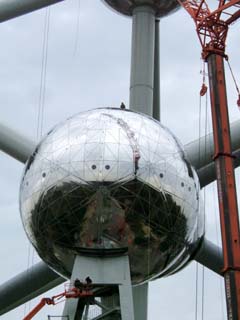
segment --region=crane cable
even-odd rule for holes
[[[206,95],[205,98],[205,111],[204,130],[204,138],[205,136],[204,143],[204,157],[206,161],[207,147],[207,142],[208,124],[208,95]],[[202,320],[204,320],[205,302],[205,268],[206,267],[202,266],[202,290],[201,303],[202,307],[201,311],[202,315]],[[203,215],[204,219],[203,222],[204,226],[204,230],[206,230],[206,189],[204,188],[203,192],[204,206],[204,210]],[[205,68],[204,70],[204,77],[205,75]],[[204,64],[204,69],[205,67],[205,62]]]
[[[208,96],[206,95],[207,91],[206,79],[205,64],[203,60],[202,69],[200,73],[203,77],[202,87],[199,93],[199,125],[198,123],[199,130],[198,134],[199,144],[198,156],[200,161],[202,157],[206,157],[206,151],[207,143],[206,143],[208,128]],[[205,268],[206,267],[202,266],[201,279],[201,305],[199,302],[199,290],[200,292],[199,279],[200,275],[199,270],[199,266],[196,261],[195,288],[195,320],[198,320],[199,308],[199,303],[201,307],[201,319],[204,319],[204,306],[205,301],[204,297],[205,293]],[[205,221],[206,201],[206,194],[204,188],[203,198],[204,210],[203,215],[204,219],[203,222],[205,231],[205,225],[206,225]],[[204,118],[204,148],[203,151],[201,147],[202,125],[202,118]],[[202,99],[205,94],[205,109],[203,112],[202,103]]]
[[[219,224],[219,217],[216,206],[214,206],[214,217],[215,231],[216,235],[217,245],[219,249],[219,254],[221,254],[221,237],[218,226]],[[223,287],[224,282],[222,278],[223,277],[219,277],[219,287],[221,306],[221,316],[222,314],[221,320],[222,320],[226,319],[227,315],[225,316],[226,311],[224,309],[224,285]],[[217,186],[216,181],[213,185],[212,183],[212,191],[214,199],[213,200],[214,203],[218,203],[216,195],[217,195]]]
[[[205,93],[207,92],[206,79],[205,63],[203,60],[203,86],[205,91],[204,96],[205,94],[205,102],[204,121],[204,152],[203,150],[204,156],[204,163],[206,159],[207,149],[207,143],[208,125],[208,95]],[[205,302],[205,268],[206,267],[202,266],[202,279],[201,288],[202,286],[201,304],[202,308],[201,309],[201,315],[202,315],[201,319],[204,320]],[[204,187],[203,194],[203,206],[204,204],[203,213],[203,220],[204,230],[206,230],[206,190]],[[200,99],[201,101],[203,96],[202,96],[200,91]]]
[[[205,147],[204,153],[206,156],[206,146],[207,148],[206,140],[207,134],[209,131],[211,127],[210,120],[211,117],[208,116],[209,112],[208,101],[208,97],[206,94],[205,111],[205,143],[204,141]],[[201,302],[202,308],[201,312],[202,316],[202,320],[204,319],[204,309],[205,303],[204,305],[205,283],[205,268],[203,265],[202,270],[202,304]],[[221,278],[219,278],[219,282],[221,295],[221,308],[222,320],[224,319],[224,312],[223,301],[224,297],[223,288],[223,282]],[[217,243],[219,248],[220,248],[219,231],[217,224],[218,219],[216,206],[214,206],[215,225],[216,231]],[[205,63],[201,73],[203,73],[203,83],[202,88],[206,89],[206,92],[200,91],[200,99],[204,96],[207,91],[207,87],[205,83],[205,75],[206,77],[205,68]],[[216,189],[216,185],[212,184],[212,191],[214,199],[214,203],[217,203],[216,195],[217,193]],[[238,92],[239,93],[238,87],[228,60],[227,60],[231,74],[234,80],[235,85]],[[204,188],[204,218],[206,215],[206,191]],[[204,219],[204,227],[205,225],[205,217]],[[200,151],[200,146],[199,148],[199,153]]]
[[[200,72],[201,73],[203,77],[202,86],[200,92],[200,98],[206,94],[207,93],[207,89],[208,89],[206,85],[206,76],[205,67],[205,63],[206,62],[202,61],[203,64],[202,69]]]
[[[198,320],[198,301],[199,283],[199,267],[198,262],[196,262],[195,277],[195,320]],[[201,123],[202,107],[201,98],[202,96],[200,91],[199,101],[199,105],[198,126],[198,139],[199,143],[198,148],[198,160],[200,163],[201,155]]]
[[[214,207],[214,219],[215,231],[216,235],[217,245],[220,251],[221,245],[221,241],[218,226],[218,215],[216,205]],[[220,296],[221,312],[221,316],[222,314],[221,320],[223,320],[226,318],[224,314],[224,294],[223,282],[221,277],[219,277],[219,289],[221,297]],[[216,184],[212,183],[211,186],[211,194],[213,194],[213,203],[218,203],[216,196],[217,192],[216,188]],[[209,108],[207,104],[206,107],[206,111],[208,131],[209,133],[211,128],[211,122],[210,124],[211,118],[211,114],[209,117]],[[205,146],[206,148],[206,143]],[[205,193],[205,188],[204,191]]]
[[[237,105],[240,109],[240,91],[235,77],[231,66],[228,57],[226,57],[226,59],[230,72],[232,78],[238,95],[237,104]],[[205,83],[206,81],[205,64],[203,61],[203,68],[201,72],[203,76],[203,80],[201,89],[200,90],[200,96],[204,96],[206,93],[208,88],[207,87]]]
[[[199,267],[198,262],[196,262],[195,279],[195,320],[198,320],[198,300],[199,282]],[[201,121],[202,107],[201,98],[202,96],[200,91],[199,102],[199,110],[198,121],[199,119],[198,128],[198,139],[199,143],[198,148],[198,160],[200,163],[201,153],[201,141],[200,143],[201,135]]]

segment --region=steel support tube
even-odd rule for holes
[[[53,271],[43,262],[39,262],[30,269],[23,272],[6,282],[0,286],[0,316],[8,312],[26,302],[51,289],[60,284],[64,282],[65,280]]]
[[[160,45],[160,36],[159,32],[160,26],[160,22],[157,18],[155,21],[155,43],[154,62],[154,80],[153,99],[153,118],[159,121],[160,121],[160,49],[159,51]]]
[[[216,175],[215,166],[214,162],[212,162],[204,167],[203,167],[198,170],[197,171],[198,176],[201,188],[202,188],[216,180]],[[240,166],[240,149],[237,150],[233,152],[234,160],[234,168],[236,168]]]
[[[222,249],[209,241],[207,239],[203,239],[201,245],[196,254],[193,258],[199,263],[206,267],[207,268],[220,275],[223,276],[222,272],[223,268],[223,260]]]
[[[0,286],[0,315],[2,315],[45,292],[64,282],[65,280],[53,271],[43,262],[39,262],[30,269],[23,272],[6,282]],[[223,260],[222,249],[209,241],[204,239],[200,247],[193,258],[194,259],[217,274],[222,275]],[[135,314],[136,314],[135,318],[140,320],[142,319],[146,319],[147,313],[146,299],[148,291],[148,284],[144,284],[144,285],[133,287],[133,297]],[[136,301],[141,301],[142,308],[140,308]]]
[[[189,162],[193,165],[196,170],[200,169],[211,163],[213,163],[214,149],[214,143],[213,134],[211,133],[203,137],[202,137],[185,145],[184,149],[187,155]],[[240,149],[240,120],[238,120],[232,123],[230,129],[231,133],[231,140],[232,150],[236,151],[236,150]]]
[[[133,9],[132,26],[132,43],[131,66],[130,89],[130,104],[129,102],[130,109],[147,114],[151,116],[153,115],[153,97],[154,75],[154,65],[155,31],[155,12],[153,8],[149,6],[139,6]]]
[[[3,22],[13,18],[19,17],[20,16],[37,10],[48,6],[54,4],[55,4],[60,2],[64,0],[0,0],[0,22]]]
[[[36,145],[36,143],[21,134],[18,133],[14,130],[5,125],[1,124],[0,125],[0,150],[4,152],[23,163],[25,163],[30,155],[31,155]]]
[[[224,276],[228,318],[230,320],[240,320],[240,236],[236,188],[230,134],[228,111],[226,88],[223,57],[220,55],[212,54],[207,58],[209,79],[210,93],[212,114],[214,141],[214,154],[218,192],[222,240],[224,263],[223,272]]]
[[[132,289],[133,295],[134,311],[134,315],[136,320],[147,320],[148,312],[148,292],[149,284],[147,283],[141,285],[135,286]]]
[[[200,140],[196,140],[184,146],[184,149],[187,155],[189,161],[197,170],[201,187],[204,187],[212,182],[216,179],[216,175],[214,165],[212,159],[214,152],[213,136],[212,133],[204,137],[203,136]],[[19,133],[5,125],[0,124],[0,150],[6,153],[10,156],[23,163],[25,163],[36,147],[36,143],[31,140],[27,137]],[[233,153],[235,157],[234,162],[234,167],[236,168],[240,166],[240,145],[239,141],[240,131],[240,121],[236,121],[231,124],[231,139],[234,152]]]

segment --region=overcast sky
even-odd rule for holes
[[[48,59],[46,79],[46,95],[43,128],[44,133],[60,121],[71,115],[84,110],[100,107],[119,106],[122,101],[128,106],[130,67],[131,33],[131,19],[118,15],[109,9],[99,0],[68,0],[51,7],[49,36]],[[37,122],[45,9],[37,12],[0,24],[0,121],[35,140],[37,136]],[[160,40],[161,48],[161,105],[162,121],[184,144],[199,137],[199,93],[202,79],[200,73],[201,67],[200,48],[192,20],[184,11],[180,11],[162,20]],[[1,254],[0,281],[4,282],[28,267],[29,256],[31,265],[38,261],[37,253],[33,255],[21,224],[18,201],[20,181],[24,165],[0,152],[0,228]],[[195,315],[196,265],[194,261],[183,271],[173,276],[150,283],[149,300],[149,320],[162,319],[172,320],[176,319],[193,320]],[[226,320],[225,310],[224,293],[221,279],[210,271],[205,270],[204,295],[204,320]],[[206,188],[206,237],[220,245],[218,222],[217,196],[215,183]],[[235,24],[230,31],[227,50],[235,75],[239,77],[239,24]],[[239,119],[240,115],[236,105],[237,95],[233,82],[226,70],[228,87],[229,109],[231,121]],[[4,320],[14,320],[23,318],[25,312],[41,300],[40,298],[1,317]],[[35,319],[45,319],[47,314],[61,314],[61,307],[46,307]],[[199,265],[199,287],[198,320],[201,319],[201,303],[202,267]],[[51,296],[62,291],[63,285],[43,296]],[[205,118],[201,116],[201,134],[204,135]],[[209,131],[211,121],[209,115],[207,121]],[[205,98],[201,103],[205,109]]]

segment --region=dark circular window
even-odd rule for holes
[[[184,183],[182,181],[181,186],[184,187]]]
[[[163,178],[164,177],[163,173],[161,173],[159,174],[160,178]]]
[[[95,170],[96,169],[96,165],[92,165],[92,169]]]
[[[105,168],[107,170],[111,169],[110,168],[110,165],[106,165]]]
[[[42,174],[43,179],[44,178],[46,177],[46,173],[44,171]]]

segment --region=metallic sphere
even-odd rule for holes
[[[132,16],[133,10],[136,7],[140,5],[148,5],[152,7],[156,10],[156,16],[160,18],[165,16],[176,11],[180,6],[177,0],[103,0],[105,3],[116,11],[120,13],[128,16]]]
[[[43,139],[27,162],[21,184],[20,197],[21,216],[26,233],[42,259],[52,268],[65,277],[70,277],[75,255],[95,255],[100,256],[129,254],[132,282],[136,284],[175,272],[185,265],[195,250],[203,234],[202,216],[199,203],[199,185],[195,172],[187,160],[179,143],[173,135],[158,122],[147,116],[127,110],[108,108],[102,108],[78,114],[53,128]]]

